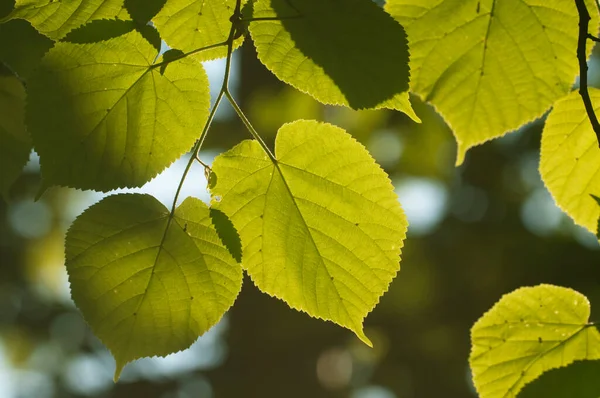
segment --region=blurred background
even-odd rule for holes
[[[413,98],[413,106],[424,123],[416,124],[400,113],[389,111],[358,111],[321,105],[310,97],[282,84],[257,61],[252,45],[248,42],[234,54],[231,88],[258,133],[272,143],[278,127],[299,118],[322,120],[341,126],[363,143],[391,177],[410,224],[399,275],[365,323],[366,333],[374,343],[373,350],[363,344],[349,331],[289,309],[284,303],[259,292],[247,277],[236,303],[221,322],[186,351],[164,358],[142,359],[126,367],[118,384],[113,384],[114,361],[105,347],[94,337],[71,300],[63,258],[64,237],[68,226],[84,209],[101,199],[105,194],[53,188],[36,203],[33,199],[40,186],[39,163],[35,153],[12,190],[9,202],[0,201],[0,398],[133,398],[326,397],[371,398],[474,397],[468,366],[470,328],[502,295],[522,286],[550,283],[570,287],[586,295],[592,303],[592,320],[600,321],[600,245],[595,237],[576,225],[556,207],[540,179],[538,168],[542,120],[468,152],[466,163],[455,169],[456,145],[451,132],[432,108]],[[223,103],[200,157],[209,164],[217,154],[250,137],[227,103]],[[183,158],[141,189],[130,191],[151,193],[166,205],[170,204],[187,158]],[[190,195],[209,200],[202,168],[196,165],[185,184],[181,200]],[[215,97],[221,84],[224,61],[206,63]],[[590,64],[591,85],[600,84],[600,59],[596,53]]]

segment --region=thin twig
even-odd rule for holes
[[[580,80],[580,84],[579,93],[582,98],[587,114],[593,129],[597,137],[599,148],[600,146],[600,123],[595,113],[588,89],[588,78],[587,74],[588,70],[587,61],[587,45],[589,24],[591,17],[585,3],[585,0],[575,0],[579,15],[579,31],[577,53],[577,57],[579,62]]]

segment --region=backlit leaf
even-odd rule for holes
[[[33,70],[40,62],[45,53],[54,45],[52,41],[35,30],[30,23],[24,20],[12,20],[0,25],[0,61],[7,65],[22,79],[27,79]]]
[[[93,20],[114,18],[123,12],[123,0],[17,0],[15,8],[12,13],[6,17],[7,20],[14,19],[24,19],[28,21],[41,33],[53,39],[59,39],[63,37],[71,30]]]
[[[209,99],[208,81],[202,65],[193,60],[185,59],[172,62],[162,75],[159,68],[151,66],[157,52],[139,33],[133,32],[111,40],[89,44],[58,43],[46,56],[28,85],[27,123],[36,149],[40,155],[42,175],[45,181],[50,184],[106,191],[120,187],[141,186],[190,149],[208,117]]]
[[[558,99],[568,93],[578,73],[578,63],[576,57],[579,18],[574,0],[387,0],[386,9],[407,29],[411,54],[411,90],[435,106],[451,127],[458,143],[457,164],[461,164],[469,148],[505,134],[541,116]],[[598,32],[598,12],[591,12],[593,19],[590,24],[590,33]],[[593,10],[597,7],[592,0],[588,0],[588,10]]]
[[[522,388],[548,370],[566,366],[578,360],[600,360],[600,333],[596,327],[589,323],[590,305],[586,297],[571,289],[548,285],[541,286],[522,288],[506,295],[474,325],[471,332],[472,346],[470,361],[475,386],[481,398],[503,398],[516,397]]]
[[[115,374],[117,380],[124,365],[140,357],[167,355],[187,348],[201,335],[217,323],[234,301],[241,287],[242,276],[241,269],[222,244],[211,222],[208,207],[198,199],[188,198],[178,208],[173,219],[169,221],[169,211],[159,202],[149,195],[127,194],[110,196],[88,209],[78,217],[69,230],[66,239],[66,263],[73,299],[95,334],[109,348],[117,363]]]
[[[11,186],[20,174],[28,159],[31,151],[31,142],[24,124],[25,90],[21,82],[15,76],[10,76],[0,75],[0,193],[6,198],[8,198],[8,193]]]
[[[253,18],[277,18],[281,19],[250,22],[250,32],[257,49],[259,59],[280,79],[326,104],[345,105],[354,109],[375,108],[397,109],[418,120],[411,107],[407,92],[409,79],[408,54],[406,35],[403,28],[391,18],[378,6],[371,1],[359,0],[259,0],[254,3]]]
[[[590,123],[581,98],[577,91],[573,91],[571,94],[557,102],[547,118],[542,135],[540,171],[543,180],[558,206],[570,216],[578,224],[583,226],[591,232],[596,233],[600,216],[600,208],[591,195],[600,196],[600,149],[598,141]],[[589,89],[596,113],[600,112],[600,89]]]
[[[399,269],[399,258],[406,232],[407,222],[387,175],[374,161],[365,148],[340,128],[319,122],[302,120],[281,126],[275,142],[276,164],[269,158],[256,141],[247,140],[215,159],[212,170],[220,177],[212,189],[213,205],[229,216],[241,237],[243,252],[242,264],[258,287],[263,291],[314,317],[332,321],[355,332],[364,343],[371,344],[363,331],[363,319],[373,309]]]
[[[235,9],[236,0],[169,0],[163,8],[153,20],[162,37],[169,46],[188,52],[204,47],[225,42],[228,38],[231,27],[230,19]],[[202,61],[225,57],[227,53],[227,45],[193,54],[195,58]],[[234,48],[239,47],[243,41],[243,36],[234,41]]]

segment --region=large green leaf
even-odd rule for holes
[[[411,90],[435,106],[452,128],[458,143],[457,164],[461,164],[469,148],[505,134],[539,117],[558,99],[568,93],[578,73],[576,54],[578,33],[578,15],[574,0],[387,0],[386,9],[407,29],[411,54]],[[591,32],[595,34],[598,29],[598,12],[592,12]],[[596,7],[592,0],[587,0],[588,8],[593,11]]]
[[[31,73],[40,62],[45,53],[53,46],[53,42],[49,39],[38,32],[26,20],[12,20],[0,25],[0,61],[9,66],[12,71],[19,75],[23,79],[27,79]]]
[[[187,348],[201,335],[217,323],[232,304],[241,288],[242,274],[240,267],[222,244],[211,222],[207,206],[198,199],[188,198],[177,209],[171,221],[168,209],[151,196],[138,194],[112,195],[88,209],[78,217],[69,230],[66,239],[66,263],[73,299],[94,332],[111,351],[117,363],[115,380],[127,363],[141,357],[169,354]]]
[[[599,359],[594,361],[578,361],[566,367],[551,370],[545,373],[537,379],[524,387],[519,394],[517,398],[596,398],[600,397],[600,361]]]
[[[170,0],[153,20],[162,37],[169,46],[188,52],[204,47],[224,42],[228,39],[231,26],[230,19],[235,8],[236,0],[205,0],[201,1],[193,0]],[[221,47],[199,52],[193,55],[197,60],[204,61],[227,56],[227,45]],[[239,47],[243,41],[243,36],[234,41],[234,48]]]
[[[0,193],[6,198],[8,198],[8,191],[21,172],[29,157],[31,150],[31,142],[24,124],[25,90],[21,82],[15,76],[6,76],[0,75]]]
[[[26,113],[27,124],[34,141],[34,146],[40,155],[42,175],[46,183],[106,191],[120,187],[141,186],[174,161],[192,146],[208,116],[209,100],[208,81],[202,65],[193,60],[185,59],[171,63],[164,73],[151,65],[157,52],[139,33],[133,32],[114,39],[92,44],[58,43],[45,57],[28,85],[29,98]]]
[[[254,3],[253,18],[280,18],[280,20],[263,20],[250,23],[250,31],[258,53],[258,58],[280,79],[326,104],[344,105],[355,109],[374,108],[386,108],[399,110],[418,120],[411,107],[408,96],[409,69],[408,64],[409,57],[405,30],[371,0],[259,0]]]
[[[328,124],[301,120],[282,126],[278,133],[275,146],[276,162],[271,160],[256,141],[245,141],[215,159],[213,169],[219,178],[212,189],[213,205],[229,216],[241,236],[243,251],[242,264],[261,291],[282,299],[292,307],[315,317],[330,320],[355,332],[365,343],[370,344],[363,331],[362,320],[374,307],[399,269],[399,257],[405,236],[407,222],[387,175],[374,161],[365,148],[340,128]]]
[[[590,305],[586,297],[579,293],[570,289],[549,285],[540,285],[536,287],[522,288],[506,295],[474,325],[471,332],[472,346],[470,362],[474,383],[481,398],[501,398],[515,397],[524,386],[537,378],[546,371],[568,365],[578,360],[600,360],[600,334],[596,327],[589,323]]]
[[[28,21],[41,33],[53,39],[59,39],[65,36],[69,31],[82,25],[90,21],[105,18],[114,18],[123,12],[123,0],[17,0],[14,11],[6,17],[6,20],[15,19],[24,19]]]
[[[598,141],[590,123],[581,98],[578,92],[574,91],[566,97],[557,102],[547,118],[542,135],[540,170],[543,181],[559,207],[574,219],[576,223],[583,226],[590,231],[596,233],[600,216],[600,208],[591,195],[600,196],[600,150]],[[594,104],[596,114],[600,111],[600,89],[590,89],[590,96]]]

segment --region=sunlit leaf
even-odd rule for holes
[[[568,365],[578,360],[593,360],[600,359],[600,332],[589,322],[590,304],[586,297],[579,293],[570,289],[549,285],[541,285],[536,287],[521,288],[505,296],[473,326],[471,333],[472,347],[470,362],[474,383],[480,398],[504,398],[515,397],[524,386],[537,378],[546,371]]]
[[[409,79],[408,54],[406,35],[403,28],[371,1],[353,0],[259,0],[254,3],[253,18],[276,18],[280,19],[250,22],[250,32],[257,49],[259,59],[280,79],[326,104],[344,105],[355,109],[374,108],[386,108],[399,110],[418,120],[411,107],[407,92]]]
[[[457,164],[461,164],[469,148],[505,134],[539,117],[558,99],[568,93],[578,73],[578,63],[576,57],[579,18],[574,1],[556,0],[387,0],[386,9],[407,29],[411,54],[411,90],[435,106],[452,128],[458,143]],[[598,30],[598,12],[592,12],[593,18],[589,30],[595,34]],[[593,0],[587,0],[589,11],[597,8]]]
[[[235,9],[236,0],[205,0],[201,1],[193,0],[169,0],[164,7],[153,20],[162,37],[169,46],[188,52],[212,45],[225,42],[228,38],[231,27],[230,19]],[[193,54],[195,58],[202,61],[225,57],[227,53],[227,45]],[[243,36],[234,41],[234,48],[239,47],[243,41]]]
[[[16,74],[23,79],[27,79],[33,70],[40,62],[45,53],[52,47],[53,43],[52,41],[35,30],[28,21],[20,20],[12,20],[0,25],[0,61],[9,66]]]
[[[169,221],[169,211],[152,196],[138,194],[109,196],[80,215],[69,230],[66,239],[66,263],[73,299],[95,334],[109,348],[117,363],[115,380],[127,363],[141,357],[169,354],[187,348],[200,336],[216,324],[234,301],[241,287],[242,274],[241,269],[222,244],[211,222],[208,208],[199,199],[187,198],[176,211],[173,219]]]
[[[15,8],[12,13],[7,16],[6,19],[24,19],[28,21],[41,33],[53,39],[59,39],[63,37],[71,30],[93,20],[114,18],[123,12],[123,0],[17,0]]]
[[[355,332],[364,343],[371,344],[363,332],[363,319],[373,309],[399,269],[399,258],[407,226],[407,222],[387,175],[374,161],[365,148],[340,128],[328,124],[301,120],[282,126],[275,143],[276,164],[269,158],[256,141],[245,141],[216,159],[212,167],[219,178],[212,191],[213,205],[229,216],[241,236],[243,251],[242,264],[261,291],[282,299],[292,307],[315,317],[330,320]]]
[[[51,184],[106,191],[120,187],[141,186],[190,149],[208,117],[209,99],[208,81],[202,65],[189,59],[172,62],[162,75],[159,68],[151,66],[157,52],[139,33],[133,32],[111,40],[89,44],[58,43],[46,56],[28,85],[27,123],[41,159],[42,176],[47,183]]]
[[[600,145],[590,123],[581,98],[578,92],[574,91],[566,97],[557,102],[548,117],[542,135],[540,173],[545,184],[559,207],[569,215],[578,224],[583,226],[590,231],[596,233],[600,212],[600,208],[591,195],[600,196]],[[600,112],[600,89],[590,89],[590,93],[596,112]]]
[[[26,130],[24,123],[25,90],[22,84],[16,77],[0,75],[0,193],[6,198],[8,198],[8,193],[11,186],[20,174],[28,159],[31,151],[31,142]]]

